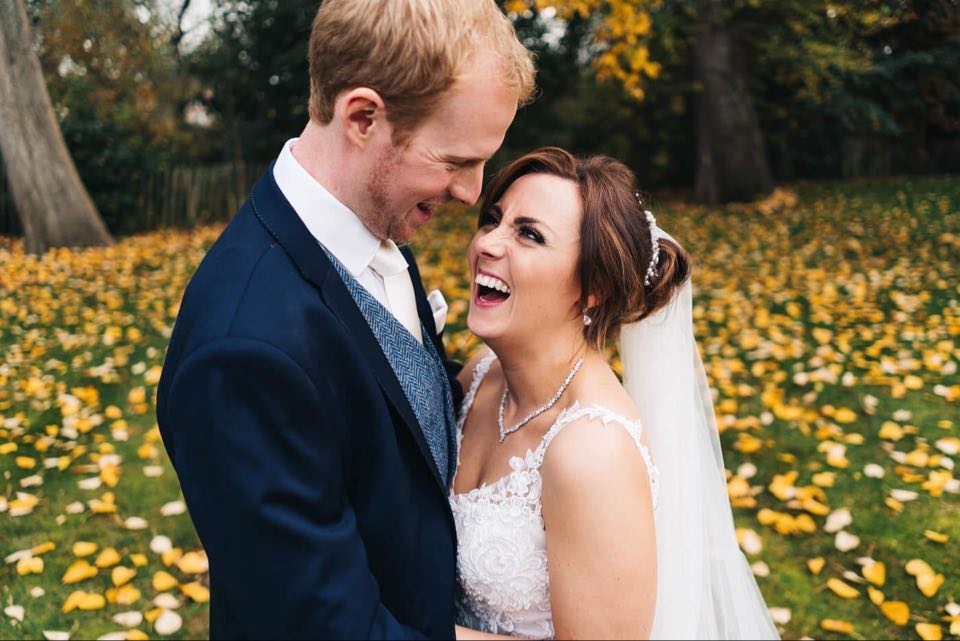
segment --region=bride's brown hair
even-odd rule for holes
[[[583,208],[578,276],[581,288],[580,308],[585,309],[592,322],[584,328],[584,336],[592,346],[602,349],[608,341],[617,339],[621,326],[643,319],[668,303],[679,288],[690,277],[691,261],[686,251],[670,239],[661,237],[656,276],[647,287],[644,282],[652,255],[651,232],[633,172],[622,163],[610,157],[599,155],[579,159],[561,148],[545,147],[529,153],[507,165],[493,180],[483,198],[480,211],[486,211],[500,200],[509,187],[522,176],[532,174],[547,174],[571,180],[578,186]],[[588,298],[592,293],[596,298],[596,306],[586,310]]]

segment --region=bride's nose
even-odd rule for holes
[[[501,231],[501,228],[496,228],[487,233],[479,235],[475,240],[476,249],[478,254],[488,258],[498,258],[503,257],[506,239]]]

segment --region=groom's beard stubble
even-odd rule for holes
[[[380,239],[391,239],[399,243],[410,239],[404,237],[404,227],[406,212],[393,213],[389,212],[388,187],[389,177],[398,165],[398,151],[392,146],[379,158],[367,183],[367,193],[371,211],[363,212],[360,216],[362,221],[371,232]]]

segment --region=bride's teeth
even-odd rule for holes
[[[509,295],[511,292],[510,287],[505,283],[499,279],[482,274],[478,274],[475,278],[475,283],[488,288],[496,290]]]

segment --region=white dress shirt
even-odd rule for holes
[[[370,264],[382,242],[367,229],[358,216],[349,208],[337,199],[304,169],[291,152],[299,139],[295,138],[286,142],[274,166],[274,177],[281,191],[315,239],[331,252],[371,295],[393,313],[387,297],[382,278],[370,268]]]

